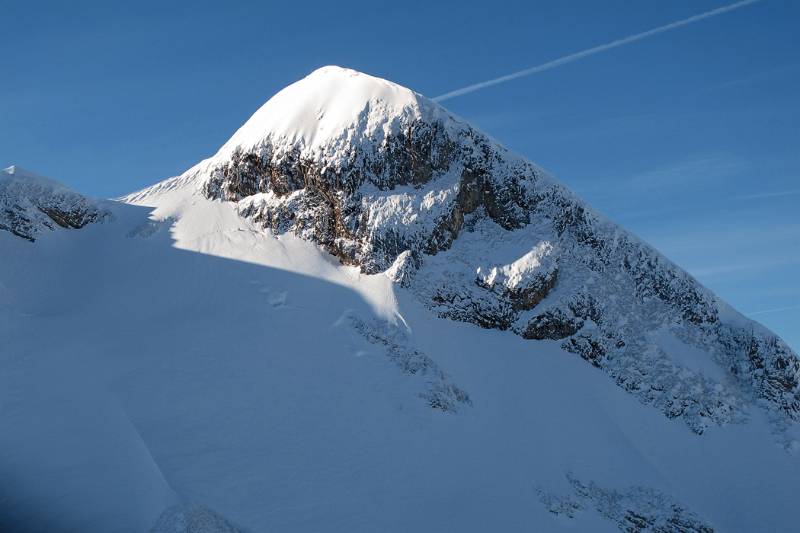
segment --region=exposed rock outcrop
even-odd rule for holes
[[[563,497],[541,489],[537,491],[541,503],[552,513],[573,519],[587,508],[592,508],[604,518],[612,522],[622,531],[628,533],[712,533],[716,530],[707,522],[669,496],[651,488],[635,486],[619,490],[605,488],[591,481],[582,481],[568,473],[567,479],[574,493]]]
[[[0,230],[7,231],[19,237],[33,242],[41,231],[59,228],[78,229],[109,216],[107,212],[99,208],[90,200],[52,181],[24,170],[15,166],[0,171]]]

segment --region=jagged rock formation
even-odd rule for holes
[[[107,216],[107,213],[100,209],[89,200],[81,195],[69,190],[57,183],[24,170],[16,166],[11,166],[0,172],[0,230],[8,231],[17,236],[33,242],[41,231],[54,229],[58,227],[76,229],[81,228],[90,223],[98,221]]]
[[[588,507],[592,507],[602,516],[613,523],[622,531],[629,533],[712,533],[716,530],[709,524],[667,495],[651,488],[635,486],[620,490],[608,489],[590,481],[582,481],[570,473],[566,477],[575,494],[560,496],[541,489],[537,491],[540,501],[551,513],[569,518],[574,518]]]
[[[358,265],[364,273],[384,272],[441,316],[512,332],[530,340],[552,340],[608,374],[617,384],[670,417],[680,417],[698,434],[711,423],[722,424],[746,418],[748,406],[760,400],[789,422],[800,420],[800,360],[778,337],[730,309],[693,278],[643,242],[595,212],[533,164],[517,156],[424,97],[396,85],[337,67],[326,67],[284,90],[262,107],[215,156],[158,188],[194,184],[209,198],[235,203],[239,213],[277,234],[289,232],[319,244],[345,264]],[[146,198],[147,190],[129,199]],[[720,372],[703,371],[709,365]]]
[[[448,413],[456,413],[461,406],[472,404],[469,394],[451,382],[447,375],[428,355],[413,347],[404,331],[396,326],[383,321],[366,321],[356,316],[346,317],[352,328],[371,344],[384,348],[389,359],[405,374],[423,378],[426,383],[425,390],[418,395],[432,408]]]

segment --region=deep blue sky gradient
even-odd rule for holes
[[[430,96],[551,60],[558,57],[724,5],[725,1],[684,1],[390,2],[23,2],[0,0],[3,28],[0,34],[0,166],[16,164],[59,180],[81,192],[102,197],[117,196],[179,173],[213,152],[272,94],[320,66],[336,63],[395,81]],[[544,167],[603,212],[647,240],[739,309],[781,334],[796,349],[800,349],[800,47],[800,1],[766,0],[756,4],[542,73],[444,102],[448,108]]]

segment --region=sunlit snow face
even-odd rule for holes
[[[485,285],[492,288],[499,284],[507,289],[514,290],[522,287],[534,277],[551,271],[553,267],[551,259],[554,247],[549,241],[541,241],[533,249],[518,259],[508,264],[488,267],[478,267],[476,273],[478,279]]]

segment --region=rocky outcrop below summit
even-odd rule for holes
[[[453,139],[441,122],[430,124],[417,120],[384,139],[383,143],[365,142],[354,145],[346,157],[311,159],[304,156],[298,147],[284,147],[267,141],[254,152],[234,151],[230,159],[212,169],[203,189],[208,197],[238,202],[239,213],[255,220],[277,233],[292,231],[319,244],[346,264],[358,264],[365,273],[385,271],[403,251],[431,255],[448,248],[457,237],[467,215],[481,208],[501,226],[509,229],[520,228],[529,221],[524,206],[515,205],[518,196],[504,184],[498,184],[487,170],[485,153],[491,149],[487,141],[469,128]],[[414,213],[414,206],[406,205],[414,194],[399,199],[387,193],[403,187],[414,193],[444,175],[453,176],[458,173],[458,183],[445,193],[453,197],[445,206],[439,198],[429,198],[429,212]],[[387,215],[406,219],[397,224],[383,219]]]

